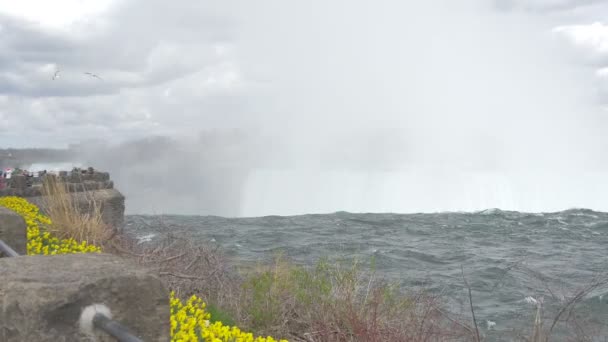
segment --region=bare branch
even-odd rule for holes
[[[480,342],[481,341],[480,336],[473,305],[472,292],[471,288],[469,285],[464,273],[464,268],[461,264],[461,267],[462,277],[465,285],[468,290],[468,292],[470,307],[471,313],[476,335],[476,342]]]

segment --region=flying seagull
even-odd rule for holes
[[[61,70],[57,69],[54,74],[52,78],[52,80],[54,80],[58,78],[59,76],[60,71]]]
[[[91,77],[96,78],[100,80],[104,80],[102,78],[97,75],[90,72],[86,72],[83,74],[85,74]]]

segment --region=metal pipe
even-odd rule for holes
[[[106,316],[100,313],[96,313],[93,318],[93,326],[107,333],[111,336],[115,338],[119,342],[142,342],[144,341],[135,336],[130,333],[128,329],[119,323],[110,319]]]
[[[15,257],[19,256],[19,253],[18,253],[9,246],[2,240],[0,240],[0,252],[1,252],[7,256],[10,257]]]

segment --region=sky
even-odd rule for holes
[[[219,1],[178,0],[170,3],[158,0],[89,0],[23,1],[0,0],[0,147],[62,147],[85,141],[120,146],[104,153],[101,165],[111,168],[119,178],[144,165],[173,164],[211,175],[215,198],[203,197],[212,214],[249,215],[273,213],[278,205],[281,213],[306,212],[306,203],[325,201],[309,194],[295,201],[280,201],[280,193],[294,177],[307,180],[289,189],[291,193],[311,191],[309,184],[327,184],[345,178],[313,170],[357,169],[359,174],[343,187],[359,185],[362,172],[392,172],[405,169],[418,175],[432,169],[437,189],[454,182],[442,175],[453,171],[509,173],[507,184],[520,183],[507,198],[524,197],[520,188],[536,181],[521,174],[523,164],[529,174],[553,173],[555,182],[568,183],[550,208],[596,205],[605,199],[596,197],[588,203],[573,195],[571,178],[581,169],[603,175],[608,171],[608,161],[599,157],[608,145],[604,132],[608,124],[608,0],[478,0],[378,1],[309,1],[305,2],[225,0]],[[137,164],[141,152],[117,166],[112,158],[126,146],[135,151],[146,148],[137,142],[163,135],[182,142],[152,163]],[[342,206],[360,210],[404,210],[382,204],[396,197],[377,193],[378,203],[345,201],[348,196],[367,197],[346,192],[312,211],[342,210]],[[501,205],[522,209],[544,209],[543,205],[511,205],[502,194],[466,207]],[[238,160],[239,168],[227,166],[239,180],[222,178],[227,173],[200,166],[219,159],[228,164]],[[459,209],[454,196],[448,202],[415,207],[420,210]],[[213,132],[226,132],[219,148],[202,140]],[[271,179],[281,180],[263,200],[259,198]],[[216,184],[230,184],[231,197],[218,199],[227,188]],[[289,168],[298,174],[278,176],[273,172]],[[264,175],[258,171],[263,168],[275,170]],[[399,175],[392,181],[405,186]],[[593,189],[592,181],[582,187]],[[201,188],[191,193],[200,197]],[[196,207],[185,211],[200,213]],[[229,147],[238,139],[239,147]]]
[[[311,3],[308,9],[279,4],[275,1],[262,1],[251,7],[244,1],[178,1],[169,7],[161,1],[123,0],[96,0],[20,1],[0,0],[0,7],[0,144],[6,146],[66,145],[92,137],[103,139],[122,140],[155,134],[195,135],[202,128],[247,127],[255,123],[251,117],[272,109],[270,103],[251,103],[276,100],[266,92],[262,101],[259,94],[279,81],[271,67],[256,60],[262,53],[275,54],[268,59],[282,58],[292,75],[279,75],[284,78],[296,76],[301,64],[306,64],[307,55],[292,56],[294,44],[281,45],[286,38],[273,29],[308,39],[319,33],[312,24],[289,19],[295,10],[336,10],[317,20],[332,20],[338,27],[345,14],[338,4],[331,9]],[[590,69],[588,82],[598,88],[603,104],[608,96],[608,10],[608,1],[576,0],[487,0],[487,5],[497,12],[526,13],[539,23],[535,30],[551,30],[571,48],[562,53]],[[434,9],[419,9],[414,5],[400,6],[394,3],[394,8],[433,13]],[[335,32],[335,39],[349,39],[346,32]],[[350,5],[343,9],[362,10],[364,6]],[[103,80],[90,77],[84,72],[98,74]],[[249,6],[256,19],[248,18]],[[423,30],[415,34],[426,40]],[[52,77],[57,70],[59,77],[53,81]]]

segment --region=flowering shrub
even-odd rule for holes
[[[27,229],[27,255],[49,255],[62,254],[83,253],[100,252],[101,248],[97,246],[89,244],[85,241],[79,242],[72,238],[66,239],[59,239],[43,229],[45,225],[51,225],[51,219],[40,213],[38,207],[30,203],[23,198],[11,196],[0,197],[0,205],[12,210],[22,216],[26,223]]]
[[[206,305],[200,298],[193,296],[184,304],[171,292],[170,297],[171,317],[171,342],[197,342],[201,341],[210,342],[288,342],[284,340],[276,340],[271,337],[260,337],[254,338],[252,333],[243,332],[237,327],[224,326],[221,322],[210,323],[210,314],[205,311]],[[44,230],[44,226],[52,223],[48,217],[40,213],[38,207],[23,198],[12,196],[0,197],[0,205],[12,210],[23,217],[27,226],[27,255],[48,255],[82,253],[101,252],[101,248],[86,242],[79,243],[72,238],[68,239],[59,239]]]
[[[210,324],[210,314],[205,311],[206,305],[200,298],[193,296],[184,305],[179,298],[175,297],[173,290],[170,295],[171,319],[171,332],[172,342],[194,342],[198,341],[219,342],[288,342],[285,340],[276,340],[271,337],[260,337],[254,338],[252,333],[243,332],[237,327],[224,326],[221,322],[217,321]]]

